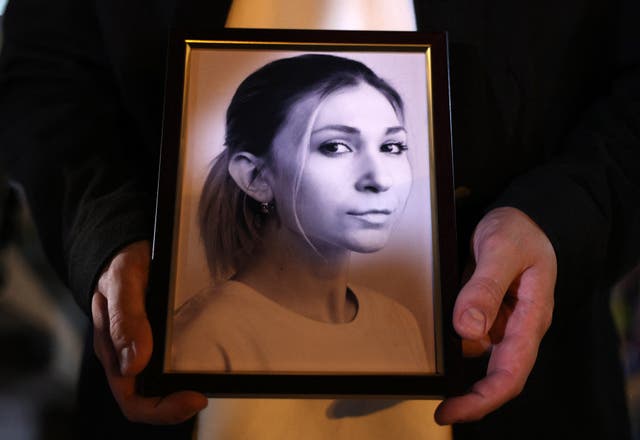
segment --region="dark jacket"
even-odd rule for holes
[[[517,206],[534,219],[550,237],[559,259],[554,322],[542,344],[536,366],[522,395],[483,421],[457,428],[458,438],[538,438],[551,430],[575,438],[629,438],[615,332],[608,309],[608,291],[612,282],[639,260],[640,246],[640,40],[636,27],[640,9],[634,0],[566,0],[561,2],[488,0],[432,0],[415,2],[420,30],[448,30],[451,44],[451,79],[456,187],[466,188],[457,208],[461,262],[468,258],[468,241],[474,225],[491,206]],[[81,307],[90,315],[90,300],[95,281],[106,261],[125,244],[151,236],[161,124],[167,33],[171,24],[223,27],[229,2],[208,0],[174,1],[137,2],[129,0],[11,0],[6,11],[4,46],[0,60],[0,143],[3,159],[11,177],[23,186],[47,254],[62,278],[68,283]],[[82,418],[94,438],[123,436],[129,429],[156,430],[155,439],[189,427],[153,428],[128,424],[122,419],[108,391],[99,365],[88,347],[80,387]]]

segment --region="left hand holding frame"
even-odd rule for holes
[[[466,394],[446,399],[440,404],[434,416],[439,425],[478,420],[515,397],[521,392],[534,365],[541,340],[551,324],[554,302],[554,290],[557,272],[556,254],[547,236],[526,214],[515,208],[505,207],[492,210],[478,224],[473,237],[473,250],[476,267],[471,277],[461,290],[456,301],[453,314],[453,324],[458,334],[465,340],[492,346],[486,376],[474,384]]]

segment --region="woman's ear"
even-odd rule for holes
[[[273,197],[272,189],[265,174],[264,164],[264,160],[248,152],[240,152],[233,154],[229,162],[228,169],[231,176],[238,186],[248,195],[255,200],[261,203],[267,203],[272,201]]]

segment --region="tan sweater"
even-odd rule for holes
[[[351,322],[339,324],[316,321],[289,310],[242,283],[228,280],[220,286],[200,294],[181,307],[176,317],[173,331],[172,368],[181,371],[229,371],[306,372],[425,373],[435,373],[435,367],[428,364],[423,341],[415,318],[408,309],[388,297],[361,287],[351,289],[356,298],[357,314]]]

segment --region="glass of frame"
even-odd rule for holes
[[[148,307],[156,348],[140,383],[143,392],[152,394],[192,388],[214,396],[348,396],[441,397],[452,393],[457,383],[460,345],[451,325],[452,306],[457,286],[446,34],[441,33],[227,30],[215,32],[177,32],[169,52],[163,136]]]

